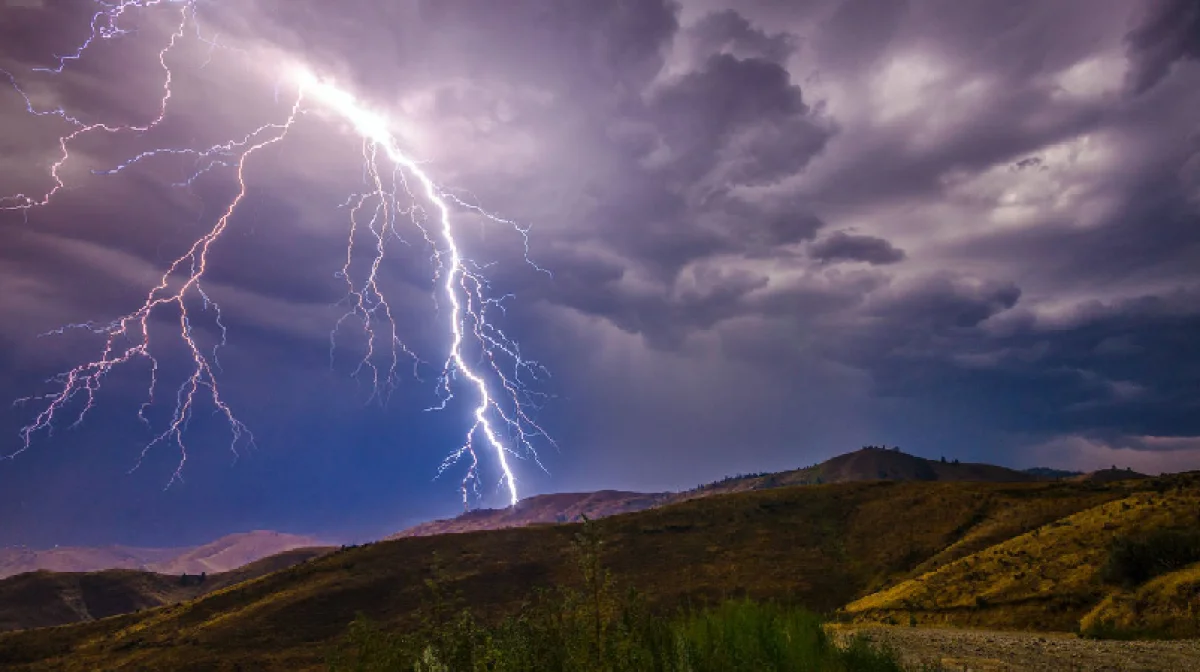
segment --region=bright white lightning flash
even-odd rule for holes
[[[226,331],[219,308],[202,287],[210,249],[225,231],[247,192],[246,160],[256,152],[285,139],[310,104],[349,123],[361,138],[370,192],[350,196],[350,234],[345,265],[339,275],[347,282],[349,311],[331,334],[331,347],[343,320],[360,319],[368,338],[366,354],[355,373],[371,370],[374,395],[383,387],[390,390],[401,352],[420,362],[398,337],[396,320],[380,286],[378,274],[390,233],[399,239],[396,217],[405,213],[430,247],[440,287],[449,306],[450,344],[438,384],[442,409],[454,395],[454,380],[465,379],[477,400],[463,444],[442,463],[438,473],[466,456],[471,463],[462,485],[464,505],[469,505],[468,486],[478,486],[478,461],[474,444],[480,434],[496,457],[511,504],[518,501],[517,483],[508,459],[516,446],[537,461],[532,439],[547,435],[527,413],[531,396],[520,376],[545,374],[538,363],[523,358],[517,345],[488,317],[488,309],[502,308],[503,298],[491,298],[479,267],[462,256],[452,221],[456,206],[514,227],[525,238],[527,230],[464,202],[443,190],[400,146],[388,119],[362,105],[352,94],[304,67],[289,67],[282,77],[296,87],[297,97],[285,121],[262,125],[239,139],[207,148],[164,148],[143,152],[100,174],[117,174],[139,163],[169,156],[186,156],[197,161],[192,176],[176,186],[188,186],[205,173],[232,168],[240,188],[211,229],[169,266],[140,308],[103,326],[88,322],[63,328],[83,328],[106,338],[100,357],[53,378],[59,391],[19,401],[46,405],[21,432],[22,446],[8,458],[29,449],[34,432],[50,431],[68,403],[82,396],[83,406],[74,423],[78,425],[92,408],[103,378],[114,368],[140,358],[151,364],[149,395],[138,416],[149,425],[145,412],[154,402],[160,366],[151,349],[150,320],[162,306],[179,312],[179,333],[191,356],[193,371],[176,393],[176,405],[168,426],[143,448],[142,458],[153,445],[170,441],[179,447],[181,458],[170,483],[179,479],[188,455],[183,436],[203,389],[232,427],[234,453],[240,440],[254,440],[220,395],[214,370],[218,349],[225,344]],[[19,194],[0,198],[0,209],[27,211],[48,205],[64,185],[59,172],[70,158],[70,144],[83,135],[100,132],[112,134],[146,133],[166,118],[173,76],[167,58],[196,18],[196,0],[166,0],[181,5],[180,23],[157,58],[165,74],[161,110],[149,124],[124,126],[82,122],[62,109],[39,111],[11,73],[5,72],[33,115],[59,117],[75,129],[60,139],[61,156],[51,167],[52,188],[41,198]],[[78,60],[93,41],[129,35],[119,24],[129,8],[143,9],[162,4],[163,0],[124,0],[117,4],[103,3],[91,22],[92,33],[74,54],[58,58],[58,67],[40,70],[60,74],[69,61]],[[351,276],[355,237],[364,207],[372,213],[365,225],[377,242],[366,279],[357,284]],[[221,339],[211,354],[200,347],[192,330],[192,297],[199,297],[205,310],[214,309]],[[409,189],[409,178],[419,183],[420,193],[436,210],[436,236],[423,224],[421,207],[401,208],[396,190],[403,190],[410,201],[419,201]],[[383,379],[375,361],[378,319],[389,328],[390,364]],[[463,353],[469,337],[481,356],[474,367]],[[379,151],[393,167],[390,177],[381,169]],[[515,446],[507,446],[501,434],[507,433]]]

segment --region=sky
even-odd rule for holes
[[[461,510],[462,461],[437,474],[470,425],[469,390],[437,413],[437,367],[402,361],[395,388],[383,403],[357,362],[366,354],[364,332],[343,321],[332,353],[330,333],[346,312],[347,196],[364,190],[363,144],[350,125],[313,103],[284,139],[246,160],[246,193],[212,251],[203,286],[221,317],[190,297],[192,330],[206,351],[226,332],[217,378],[223,398],[256,439],[230,448],[230,425],[202,399],[184,434],[188,460],[174,483],[180,448],[166,441],[141,452],[169,420],[175,388],[188,372],[176,311],[161,310],[151,322],[162,382],[144,426],[138,419],[152,372],[144,360],[110,371],[82,423],[72,426],[79,409],[24,447],[19,433],[62,385],[54,376],[101,354],[103,337],[65,324],[104,324],[137,308],[169,263],[212,227],[238,188],[233,170],[219,166],[181,187],[199,164],[187,155],[156,155],[115,174],[96,174],[153,148],[206,148],[287,118],[296,93],[284,73],[298,64],[342,86],[387,120],[403,148],[447,191],[527,230],[456,209],[457,239],[503,301],[493,320],[547,374],[529,381],[530,413],[554,441],[534,440],[541,459],[511,458],[522,496],[559,491],[682,489],[731,474],[798,468],[873,443],[928,457],[1085,470],[1115,465],[1152,473],[1200,468],[1200,4],[1191,1],[1091,0],[702,0],[430,1],[204,0],[167,54],[171,94],[162,123],[143,133],[95,133],[71,143],[61,188],[46,206],[0,213],[0,398],[31,400],[0,410],[0,472],[0,545],[194,545],[237,530],[272,529],[343,539],[372,538]],[[0,7],[0,65],[40,111],[62,108],[85,123],[142,125],[157,115],[165,81],[158,55],[178,26],[182,2],[130,8],[113,34],[49,74],[87,38],[98,4],[76,0],[10,0]],[[441,363],[450,337],[427,246],[410,228],[378,271],[404,341],[423,362]],[[30,115],[18,89],[0,85],[0,195],[47,193],[68,125],[59,117]],[[507,503],[494,454],[481,449],[478,507]]]

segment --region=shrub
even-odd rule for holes
[[[1102,571],[1102,579],[1109,583],[1132,587],[1140,585],[1159,575],[1180,569],[1195,562],[1200,562],[1200,529],[1159,529],[1147,533],[1117,537],[1111,545],[1108,557]]]

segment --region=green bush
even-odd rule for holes
[[[1102,570],[1102,577],[1106,582],[1131,587],[1138,586],[1159,575],[1180,569],[1200,560],[1200,529],[1159,529],[1148,533],[1115,538],[1111,546],[1107,560]]]

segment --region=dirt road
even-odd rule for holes
[[[952,629],[871,626],[867,627],[841,627],[836,631],[839,638],[854,632],[863,634],[873,641],[891,645],[909,665],[934,664],[951,671],[976,672],[1060,672],[1200,672],[1200,640],[1123,642],[1080,639],[1068,634],[1004,632]]]

